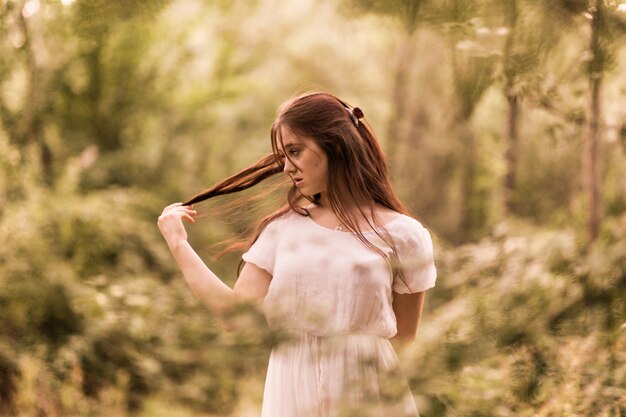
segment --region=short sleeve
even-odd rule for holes
[[[398,265],[403,274],[400,275],[396,274],[392,286],[393,292],[403,294],[416,293],[424,291],[435,286],[437,272],[434,261],[434,253],[432,240],[429,231],[416,220],[410,218],[411,222],[403,228],[403,233],[396,241],[396,249],[398,257]]]
[[[257,239],[248,250],[242,255],[242,259],[247,263],[252,263],[273,275],[273,272],[276,255],[276,250],[279,236],[278,235],[279,229],[276,224],[278,220],[274,220],[263,229]]]

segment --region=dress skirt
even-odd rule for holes
[[[265,384],[262,417],[341,417],[345,416],[374,417],[418,417],[416,406],[405,378],[400,369],[398,358],[388,338],[364,334],[350,334],[319,337],[305,332],[291,332],[291,338],[274,348],[271,354]]]

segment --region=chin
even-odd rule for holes
[[[311,197],[316,196],[314,195],[327,191],[324,189],[322,190],[318,189],[308,186],[303,186],[305,187],[300,187],[299,190],[302,195]]]

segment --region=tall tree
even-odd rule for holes
[[[22,64],[26,82],[22,99],[23,105],[20,109],[12,109],[0,95],[0,117],[7,132],[13,143],[23,147],[32,145],[37,148],[44,180],[48,183],[52,182],[52,152],[43,133],[44,122],[49,112],[50,104],[50,96],[44,93],[50,77],[44,70],[36,49],[35,43],[37,35],[42,36],[42,34],[33,33],[29,17],[36,12],[32,2],[21,1],[19,2],[7,2],[2,14],[3,26],[6,31],[7,39],[13,39],[13,50],[5,46],[6,57],[9,62],[5,68],[7,76],[15,69],[17,61]]]
[[[452,69],[452,80],[455,108],[452,130],[458,137],[460,151],[459,160],[461,180],[460,189],[461,199],[459,229],[457,239],[461,241],[471,240],[479,236],[486,223],[487,213],[487,200],[484,188],[479,187],[478,182],[480,171],[478,156],[478,143],[470,123],[475,110],[484,93],[493,81],[495,57],[491,52],[483,49],[473,38],[477,28],[482,23],[479,17],[486,5],[476,1],[451,0],[444,3],[445,9],[440,13],[448,18],[447,31]]]
[[[508,112],[506,124],[506,133],[505,158],[506,168],[503,187],[504,193],[504,205],[508,213],[513,210],[512,197],[511,197],[516,186],[516,172],[517,148],[519,125],[519,92],[515,85],[516,67],[517,67],[513,61],[514,51],[514,41],[517,30],[517,25],[519,13],[519,9],[518,0],[507,0],[502,3],[504,7],[504,18],[508,32],[505,43],[503,58],[503,72],[505,80],[504,92],[507,102],[508,108]]]
[[[587,127],[584,142],[582,159],[583,169],[583,181],[588,199],[587,225],[588,233],[588,244],[593,243],[598,235],[601,218],[601,205],[598,151],[600,136],[601,107],[600,103],[602,82],[606,65],[604,52],[601,48],[600,39],[600,33],[605,23],[605,8],[603,0],[595,0],[595,4],[590,7],[590,41],[589,50],[592,56],[588,66],[589,98],[589,104],[587,118]]]
[[[543,66],[549,52],[557,46],[559,31],[555,29],[555,23],[550,14],[531,1],[519,0],[506,0],[496,3],[501,9],[502,13],[501,19],[504,25],[499,31],[503,33],[505,37],[502,53],[502,66],[503,92],[507,105],[507,111],[505,125],[505,172],[503,182],[504,207],[507,213],[516,213],[515,191],[517,187],[517,163],[518,159],[520,119],[523,108],[523,101],[529,94],[530,90],[537,90],[539,86],[533,85],[537,80],[542,78]]]
[[[411,102],[413,90],[410,86],[411,75],[415,64],[417,30],[425,17],[429,12],[428,8],[431,4],[431,0],[415,0],[411,1],[397,0],[384,1],[384,2],[368,0],[350,0],[346,3],[360,13],[371,13],[383,16],[391,16],[399,23],[402,29],[402,38],[398,47],[391,90],[391,110],[386,135],[387,139],[386,150],[392,162],[396,162],[400,160],[399,150],[403,148],[399,145],[407,143],[410,139],[412,112]]]
[[[589,100],[587,114],[587,122],[582,156],[583,168],[583,181],[588,200],[587,219],[588,242],[589,246],[597,239],[602,219],[602,197],[601,193],[602,179],[599,154],[602,141],[602,129],[604,125],[601,102],[602,102],[602,88],[605,75],[615,66],[615,57],[619,44],[620,39],[626,34],[626,18],[616,3],[603,0],[595,0],[590,4],[587,14],[590,26],[589,35],[589,47],[590,59],[588,64],[587,73],[589,88]],[[622,8],[626,5],[624,2]]]

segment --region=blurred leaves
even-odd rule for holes
[[[602,21],[599,63],[604,75],[603,197],[606,209],[600,237],[589,252],[582,245],[584,208],[578,181],[582,129],[586,119],[589,52],[589,1],[464,0],[432,1],[197,1],[5,0],[0,7],[0,237],[0,415],[137,415],[176,412],[182,415],[243,415],[245,404],[257,411],[269,349],[286,336],[270,332],[256,306],[240,305],[229,319],[240,331],[226,334],[190,294],[154,224],[163,206],[181,200],[254,161],[269,150],[268,132],[278,104],[299,90],[325,88],[362,108],[389,155],[398,192],[435,235],[439,284],[429,295],[418,341],[402,356],[421,412],[431,416],[501,416],[622,415],[626,413],[626,299],[626,166],[623,2],[607,1]],[[247,203],[229,198],[199,206],[203,218],[189,230],[193,245],[227,283],[234,282],[238,253],[214,261],[214,244],[239,236],[282,200],[281,181],[273,182]],[[520,112],[515,213],[502,209],[503,137],[506,116],[505,91],[519,98]]]
[[[532,415],[541,416],[562,415],[572,410],[576,414],[619,415],[625,404],[626,355],[622,353],[626,338],[626,267],[624,260],[626,249],[621,243],[614,249],[614,233],[625,234],[624,215],[604,229],[602,238],[591,254],[584,255],[574,230],[545,231],[527,224],[505,222],[495,228],[493,234],[476,244],[459,247],[441,254],[440,270],[447,279],[434,288],[431,301],[434,305],[432,315],[422,326],[420,344],[408,355],[414,391],[424,400],[423,412],[433,415],[479,415],[496,406],[491,415]]]

